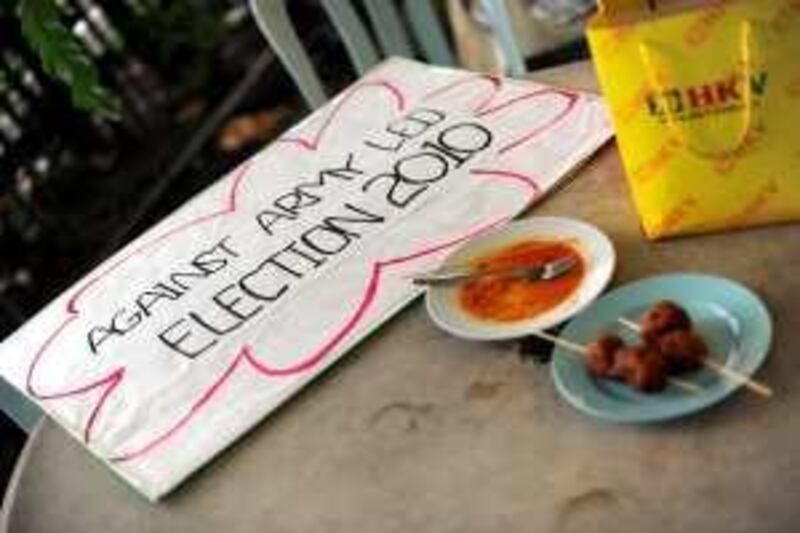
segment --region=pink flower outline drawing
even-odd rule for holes
[[[342,320],[342,327],[331,338],[324,340],[318,349],[287,368],[274,368],[257,356],[257,349],[247,343],[240,347],[223,373],[209,385],[202,395],[189,405],[184,415],[151,440],[132,449],[115,453],[106,459],[119,463],[133,460],[152,452],[171,439],[196,418],[237,370],[242,366],[268,378],[280,378],[312,370],[342,342],[361,320],[380,291],[381,279],[392,266],[413,261],[418,258],[443,251],[508,221],[512,217],[504,216],[471,228],[460,237],[431,245],[406,255],[380,260],[372,264],[363,292],[354,305],[353,312]],[[151,247],[160,246],[179,233],[217,218],[237,212],[239,188],[247,178],[251,162],[247,161],[232,172],[231,185],[222,208],[183,223],[137,246],[111,261],[108,267],[79,284],[65,306],[65,317],[45,340],[33,356],[26,375],[26,388],[29,395],[40,401],[55,401],[65,398],[97,394],[96,399],[83,427],[83,441],[88,444],[92,441],[92,432],[104,406],[125,380],[126,366],[118,366],[97,379],[58,391],[42,391],[36,385],[36,374],[62,333],[80,318],[79,304],[86,293],[115,272],[119,267]],[[564,105],[553,116],[503,143],[497,150],[495,159],[499,164],[505,155],[524,146],[563,121],[575,108],[580,96],[577,92],[540,86],[501,101],[505,82],[497,76],[470,74],[428,92],[421,102],[430,102],[468,87],[482,86],[480,101],[470,109],[475,117],[485,118],[515,110],[519,105],[535,102],[542,97],[556,96]],[[358,102],[357,95],[366,90],[378,90],[384,92],[393,112],[399,115],[407,108],[406,98],[395,83],[382,78],[367,79],[347,90],[326,113],[309,135],[297,135],[292,132],[277,141],[295,149],[313,153],[324,143],[326,133],[346,109]],[[522,186],[531,201],[541,192],[535,179],[523,172],[499,167],[472,169],[469,174],[480,179],[499,179],[517,187]]]

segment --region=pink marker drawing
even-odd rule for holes
[[[450,250],[462,242],[508,221],[511,215],[503,215],[468,228],[460,235],[442,237],[412,252],[379,260],[371,264],[360,294],[355,295],[348,315],[342,317],[334,334],[321,340],[318,347],[286,367],[274,367],[269,362],[269,354],[262,353],[258,346],[245,343],[229,355],[230,362],[202,393],[187,405],[184,414],[167,425],[166,429],[147,441],[113,453],[108,459],[121,463],[135,460],[156,451],[165,443],[179,436],[183,428],[195,422],[237,371],[245,369],[270,380],[286,378],[315,369],[359,326],[380,293],[384,279],[392,274],[392,268]],[[501,141],[489,160],[482,160],[479,168],[472,168],[466,173],[472,179],[493,180],[515,188],[530,202],[542,192],[539,180],[524,169],[514,168],[506,162],[507,157],[518,149],[531,144],[563,123],[576,110],[581,95],[562,89],[537,87],[507,92],[504,79],[487,75],[466,75],[425,93],[419,100],[428,106],[466,94],[474,95],[465,111],[478,120],[489,122],[502,119],[505,115],[544,101],[552,111]],[[246,162],[235,170],[224,203],[219,209],[178,225],[134,247],[79,285],[65,305],[63,319],[48,335],[34,354],[27,372],[26,387],[32,397],[42,401],[58,401],[66,398],[87,396],[93,404],[84,422],[83,438],[86,443],[92,442],[94,429],[108,402],[126,382],[126,366],[116,366],[95,379],[58,390],[44,390],[36,381],[43,364],[56,364],[61,353],[58,344],[63,333],[80,319],[80,309],[85,299],[122,266],[154,248],[166,245],[174,237],[190,229],[236,213],[241,200],[240,189],[248,179],[251,162]],[[392,116],[398,116],[410,109],[408,97],[397,83],[377,78],[364,80],[347,91],[321,116],[312,122],[310,131],[290,134],[276,141],[287,149],[309,153],[309,158],[324,146],[328,134],[350,110],[358,110],[363,94],[379,95]]]

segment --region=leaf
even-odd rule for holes
[[[78,40],[63,23],[58,10],[52,0],[21,0],[19,10],[23,34],[28,42],[38,55],[46,72],[66,84],[69,88],[73,104],[79,108],[106,118],[120,119],[120,104],[118,99],[101,84],[97,69],[87,52]]]

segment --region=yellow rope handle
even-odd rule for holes
[[[738,153],[745,144],[749,142],[749,138],[754,129],[755,122],[754,117],[753,91],[751,82],[752,70],[752,54],[753,26],[751,21],[745,19],[741,26],[740,50],[744,79],[744,110],[743,125],[733,147],[729,149],[707,150],[695,146],[688,137],[680,122],[668,105],[664,106],[667,126],[690,152],[699,157],[708,159],[729,157]],[[640,55],[652,88],[663,94],[668,91],[658,74],[650,45],[643,41],[639,45]]]

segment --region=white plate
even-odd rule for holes
[[[551,217],[533,217],[511,223],[501,229],[476,238],[457,249],[444,260],[442,267],[466,264],[478,257],[523,240],[570,240],[582,257],[586,266],[586,274],[574,294],[552,309],[528,319],[510,322],[483,320],[472,316],[462,309],[458,302],[458,285],[430,287],[426,295],[426,307],[431,318],[438,326],[456,336],[476,340],[496,340],[516,338],[528,335],[532,332],[549,328],[567,320],[582,310],[598,297],[610,280],[614,270],[616,258],[613,245],[608,237],[594,226],[574,219]]]

